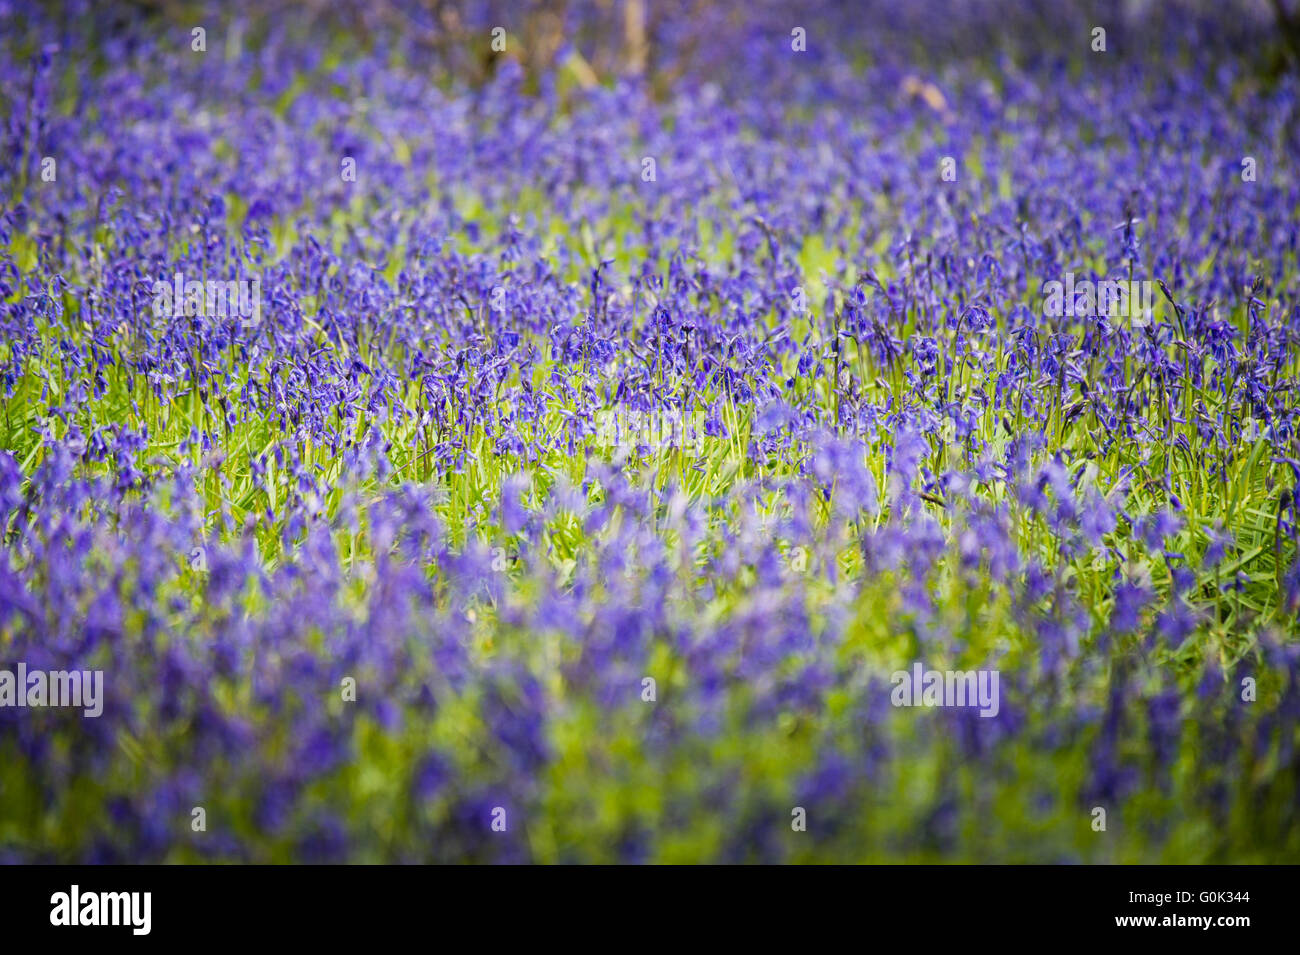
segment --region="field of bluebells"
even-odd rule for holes
[[[103,671],[103,711],[0,706],[0,860],[11,862],[1300,862],[1300,513],[1300,72],[1269,4],[768,3],[446,3],[51,5],[0,1],[0,668]],[[893,706],[892,673],[925,668],[997,671],[998,709]],[[1049,315],[1042,289],[1066,278],[1151,282],[1151,316]],[[259,280],[256,317],[154,307],[178,272],[190,281]]]

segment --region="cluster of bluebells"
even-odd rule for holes
[[[552,14],[539,7],[359,4],[334,23],[210,9],[201,22],[115,21],[85,5],[57,18],[0,3],[0,667],[104,672],[103,712],[0,706],[0,859],[11,861],[1279,861],[1300,859],[1300,601],[1296,485],[1300,478],[1300,79],[1254,72],[1236,50],[1265,42],[1268,21],[1188,7],[1089,18],[988,4],[756,5],[741,18],[716,5],[649,14],[646,62],[627,67],[616,4],[571,2]],[[914,665],[1000,675],[997,708],[892,706],[891,675]],[[1044,310],[1043,285],[1072,275],[1158,287],[1150,319]],[[176,277],[261,283],[258,319],[155,308],[156,287]],[[1058,46],[994,45],[1009,22]]]

